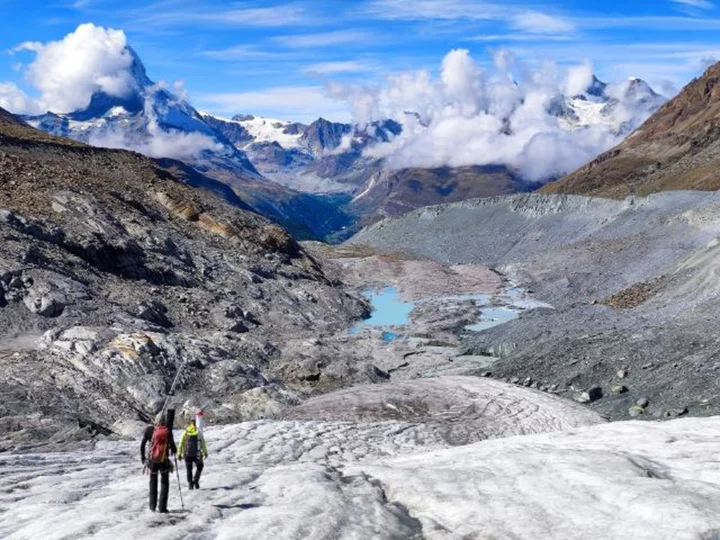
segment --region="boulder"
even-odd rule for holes
[[[575,401],[582,403],[591,403],[603,397],[602,389],[599,387],[593,387],[585,391],[577,393],[574,397]]]
[[[226,327],[229,332],[238,333],[244,333],[249,331],[248,327],[241,321],[233,321],[230,326]]]
[[[684,407],[680,409],[675,409],[669,410],[664,413],[665,418],[673,418],[677,417],[682,416],[688,413],[688,407]]]
[[[642,415],[646,413],[644,408],[637,405],[634,405],[629,408],[628,414],[632,417],[637,417]]]
[[[222,306],[213,310],[212,317],[214,324],[223,330],[235,333],[243,333],[248,332],[249,328],[246,324],[247,319],[243,310],[239,305],[231,304],[230,305]]]
[[[139,318],[161,327],[168,328],[173,326],[172,322],[168,319],[167,314],[168,310],[166,306],[157,300],[152,300],[148,301],[142,301],[136,307],[134,315]]]
[[[111,427],[112,431],[122,437],[123,439],[133,441],[139,440],[142,436],[147,426],[147,424],[138,420],[128,419],[122,419],[115,422]]]
[[[25,306],[33,313],[46,317],[56,317],[62,314],[66,306],[66,300],[65,296],[58,292],[49,292],[44,294],[37,291],[32,291],[24,300]]]

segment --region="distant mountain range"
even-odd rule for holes
[[[333,200],[323,196],[300,192],[269,181],[258,172],[245,153],[220,131],[209,125],[191,105],[150,80],[139,57],[130,49],[133,59],[131,70],[135,84],[132,92],[123,97],[116,97],[100,92],[94,94],[88,107],[66,114],[47,113],[23,118],[28,124],[51,134],[70,138],[96,146],[130,149],[157,158],[180,160],[195,170],[194,179],[199,184],[203,184],[202,176],[218,180],[229,186],[239,198],[260,213],[283,225],[300,238],[320,238],[350,225],[352,221]]]
[[[620,198],[633,194],[644,195],[654,192],[674,189],[691,190],[720,190],[720,95],[720,62],[709,68],[702,76],[692,81],[674,98],[663,106],[638,129],[617,146],[604,153],[588,164],[558,181],[545,186],[543,190],[549,193],[571,193]]]
[[[527,182],[521,173],[503,165],[392,169],[383,158],[375,157],[369,150],[402,135],[403,124],[391,119],[364,125],[339,123],[320,118],[308,125],[290,121],[240,114],[228,119],[197,111],[187,102],[150,80],[140,59],[130,48],[133,59],[131,70],[135,84],[128,96],[116,97],[100,92],[96,93],[86,108],[66,114],[49,113],[23,118],[30,125],[54,135],[64,136],[96,146],[132,149],[155,158],[201,187],[208,183],[205,179],[223,182],[245,205],[283,225],[300,238],[342,239],[361,226],[386,216],[399,214],[420,206],[535,189],[539,184]],[[641,80],[633,79],[620,88],[610,86],[594,78],[585,92],[571,96],[558,96],[551,101],[547,111],[565,131],[602,126],[621,138],[664,103],[664,99]],[[409,111],[405,115],[413,115],[422,122],[419,114]]]
[[[560,120],[563,127],[571,130],[600,125],[608,126],[617,135],[627,135],[640,124],[642,120],[661,107],[667,98],[657,93],[643,80],[636,78],[631,78],[624,84],[618,86],[611,91],[609,85],[593,76],[592,82],[586,91],[571,97],[563,96],[552,103],[549,112]]]
[[[380,159],[368,157],[365,150],[379,143],[387,142],[402,132],[402,125],[392,120],[362,126],[331,122],[321,118],[309,125],[250,115],[237,115],[230,120],[203,113],[205,121],[242,149],[259,172],[271,180],[301,191],[324,193],[342,193],[352,196],[343,208],[356,218],[360,224],[367,224],[383,217],[397,215],[421,206],[537,189],[541,184],[526,181],[519,174],[502,165],[426,168],[391,169]],[[585,92],[570,96],[559,96],[549,103],[548,113],[557,119],[563,129],[571,131],[599,126],[606,127],[619,137],[624,137],[667,100],[640,79],[630,79],[624,84],[612,87],[593,76],[592,82]]]

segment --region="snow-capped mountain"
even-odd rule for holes
[[[616,198],[620,198],[633,194],[645,194],[667,190],[701,190],[714,191],[720,188],[720,177],[717,172],[720,165],[720,62],[708,68],[704,74],[691,82],[621,143],[557,182],[548,185],[543,189],[549,193],[567,193]],[[651,102],[656,98],[640,80],[630,80],[626,91],[630,98],[641,104]]]
[[[195,184],[202,185],[203,181],[195,176],[205,176],[225,183],[246,203],[260,213],[282,224],[299,237],[321,238],[330,232],[347,225],[350,220],[334,203],[320,196],[295,191],[268,180],[262,176],[248,158],[243,148],[245,143],[262,137],[263,131],[257,122],[249,121],[242,123],[214,121],[211,117],[204,117],[186,101],[176,96],[161,84],[157,84],[150,80],[140,59],[134,51],[128,47],[133,60],[131,70],[133,84],[130,92],[120,98],[101,92],[94,93],[87,107],[66,114],[50,113],[24,118],[27,123],[51,134],[68,137],[94,146],[130,149],[158,159],[161,165],[177,168],[170,160],[179,160],[191,166],[198,174],[192,174]],[[255,130],[252,136],[245,125]],[[289,139],[282,139],[286,145]]]
[[[275,181],[302,191],[317,192],[340,192],[351,194],[355,198],[365,196],[378,187],[378,173],[387,168],[384,160],[373,156],[373,147],[390,141],[402,133],[404,123],[421,130],[428,127],[419,113],[407,111],[399,121],[390,119],[365,125],[338,123],[320,118],[308,126],[284,120],[247,115],[240,115],[227,119],[205,114],[205,121],[246,153],[255,167],[263,174]],[[644,81],[634,78],[619,84],[608,84],[594,76],[585,91],[572,95],[557,95],[547,106],[548,115],[557,119],[560,129],[567,131],[600,128],[615,138],[624,137],[637,127],[667,100],[657,93]],[[503,130],[509,135],[514,128],[508,119]],[[448,176],[445,170],[441,176]]]
[[[321,118],[307,125],[291,121],[242,113],[228,119],[197,111],[189,103],[150,79],[137,55],[128,47],[132,59],[130,91],[119,97],[98,91],[84,109],[62,114],[52,113],[25,118],[28,123],[45,131],[98,146],[131,149],[159,159],[181,160],[199,173],[229,185],[241,199],[261,213],[305,237],[324,237],[357,222],[374,221],[378,216],[391,215],[424,205],[530,189],[538,179],[528,177],[506,157],[495,163],[487,160],[503,152],[502,141],[518,132],[523,145],[528,143],[512,116],[525,103],[520,99],[505,118],[496,118],[503,125],[496,134],[485,134],[487,141],[497,141],[498,146],[466,156],[461,163],[438,163],[457,150],[462,153],[464,138],[444,151],[442,117],[426,118],[418,112],[404,111],[400,118],[361,124],[338,123]],[[583,162],[615,144],[653,113],[665,100],[639,78],[613,85],[594,78],[585,90],[575,95],[557,95],[547,106],[547,133],[556,136],[560,132],[595,129],[601,136],[591,142],[592,148],[574,158]],[[441,156],[425,161],[425,155]],[[476,129],[465,123],[470,132]]]
[[[663,105],[667,101],[665,97],[657,93],[642,79],[633,78],[616,85],[610,85],[601,81],[594,76],[592,83],[583,93],[572,96],[560,96],[551,103],[548,113],[558,118],[562,127],[569,130],[573,130],[596,126],[608,126],[617,136],[626,136]]]
[[[235,115],[232,120],[242,126],[252,137],[254,141],[259,143],[268,142],[276,142],[287,149],[301,147],[299,140],[308,126],[295,122],[288,121],[250,115]]]
[[[24,118],[31,125],[53,134],[69,137],[96,146],[131,149],[156,158],[170,158],[181,159],[208,169],[214,166],[235,170],[240,174],[257,179],[259,175],[244,153],[214,130],[189,103],[175,96],[162,85],[153,83],[149,78],[141,61],[135,52],[128,47],[133,60],[130,71],[132,75],[133,87],[127,95],[119,97],[100,92],[95,93],[86,108],[65,114],[47,113],[43,115]]]
[[[229,119],[203,112],[202,117],[206,123],[241,150],[246,153],[255,168],[269,179],[297,190],[313,193],[351,193],[364,182],[367,172],[376,159],[363,157],[363,150],[379,142],[387,142],[401,131],[401,125],[392,119],[363,126],[334,122],[321,118],[308,125],[289,121],[257,116],[239,114]]]

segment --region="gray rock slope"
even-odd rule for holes
[[[305,252],[282,228],[251,212],[234,207],[207,191],[190,187],[138,154],[99,149],[42,134],[7,115],[0,117],[0,420],[4,427],[0,440],[0,449],[26,448],[41,441],[60,447],[95,434],[109,434],[117,420],[145,420],[162,406],[163,398],[182,366],[174,402],[198,405],[212,399],[211,416],[224,421],[272,416],[308,394],[340,384],[331,380],[310,380],[280,353],[284,341],[321,335],[344,329],[368,310],[365,302],[347,294],[340,283],[329,281],[319,263]],[[345,382],[371,382],[377,377],[372,366],[357,363],[339,374]]]
[[[720,337],[717,332],[719,282],[717,276],[720,247],[720,194],[703,192],[670,192],[619,201],[563,195],[521,195],[477,200],[422,209],[395,219],[382,221],[358,233],[349,243],[370,245],[387,252],[400,252],[449,264],[478,263],[494,267],[534,291],[538,299],[551,303],[555,308],[527,311],[517,320],[481,333],[468,333],[463,338],[470,353],[501,356],[492,368],[494,376],[517,381],[536,381],[544,385],[559,384],[569,398],[598,385],[603,395],[591,405],[619,419],[631,414],[668,417],[688,412],[700,415],[720,412],[718,371],[720,367]]]

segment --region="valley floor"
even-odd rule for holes
[[[146,509],[147,478],[142,475],[136,442],[105,442],[88,452],[0,456],[3,487],[0,493],[0,536],[9,540],[101,538],[206,539],[453,539],[458,538],[539,539],[720,539],[720,418],[690,418],[661,423],[635,422],[605,424],[550,433],[484,441],[462,447],[444,448],[441,441],[405,436],[408,425],[401,422],[291,422],[261,421],[208,429],[207,436],[211,452],[199,491],[184,491],[185,509],[180,506],[176,479],[172,477],[170,515],[153,514]]]
[[[615,420],[626,420],[638,413],[657,420],[682,415],[703,416],[720,414],[719,371],[720,338],[717,333],[719,283],[717,279],[720,243],[720,198],[717,192],[662,192],[646,197],[629,197],[622,201],[566,195],[520,195],[477,200],[422,209],[368,227],[342,248],[361,252],[394,253],[402,249],[405,257],[427,260],[450,267],[480,264],[497,270],[553,308],[525,310],[517,319],[482,332],[465,332],[460,335],[460,349],[473,356],[491,355],[494,359],[483,367],[495,378],[538,387],[554,388],[566,397],[585,399],[583,393],[595,389],[596,398],[591,400],[590,407]],[[645,403],[642,412],[635,405]]]

